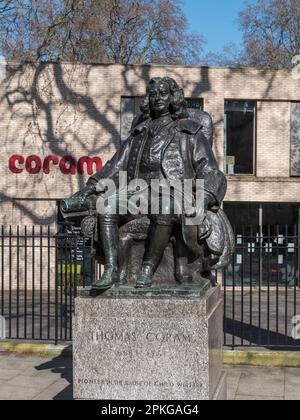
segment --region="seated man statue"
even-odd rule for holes
[[[198,180],[202,182],[203,190],[203,214],[197,223],[189,223],[189,219],[194,219],[198,211],[197,206],[192,209],[184,208],[181,215],[176,211],[175,193],[171,193],[169,209],[164,208],[152,215],[150,207],[145,217],[149,222],[146,234],[146,245],[139,275],[136,284],[136,288],[143,288],[152,286],[154,274],[170,241],[174,244],[174,254],[177,282],[184,283],[189,277],[185,265],[189,254],[195,255],[202,263],[203,276],[213,269],[223,267],[228,263],[233,250],[233,237],[231,227],[224,213],[220,208],[226,192],[227,185],[225,176],[219,169],[211,147],[212,140],[205,136],[201,121],[190,117],[186,104],[183,91],[174,80],[168,77],[162,78],[153,78],[149,83],[145,100],[141,107],[142,114],[135,119],[130,136],[122,145],[120,149],[101,171],[92,176],[84,189],[72,196],[83,208],[90,196],[102,197],[106,193],[105,180],[115,181],[116,189],[114,195],[119,203],[122,192],[119,182],[120,173],[126,173],[127,183],[141,179],[151,192],[152,180],[165,181],[170,184],[175,181],[183,184],[187,180],[192,180],[195,186]],[[104,274],[92,287],[101,290],[105,290],[120,282],[119,232],[121,227],[133,220],[141,219],[141,215],[131,213],[129,208],[126,214],[117,211],[113,212],[108,203],[105,211],[98,211],[98,235],[104,257]],[[194,188],[192,202],[196,204]],[[128,191],[128,201],[133,193]]]

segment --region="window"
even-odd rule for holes
[[[122,97],[121,100],[121,141],[125,140],[129,137],[132,124],[135,117],[139,114],[140,110],[140,105],[144,98],[142,97]],[[195,98],[186,98],[188,109],[195,110],[203,110],[203,99]]]
[[[255,114],[256,104],[252,101],[225,101],[225,144],[226,150],[225,154],[226,160],[226,174],[231,175],[239,174],[246,175],[253,175],[255,172],[255,139],[256,135],[255,124]]]
[[[199,110],[203,110],[203,99],[190,98],[186,98],[187,105],[188,109]]]

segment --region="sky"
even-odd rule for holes
[[[239,11],[243,8],[244,0],[185,0],[183,8],[189,20],[191,30],[201,33],[205,37],[207,44],[205,47],[205,51],[222,52],[224,45],[231,43],[241,45],[242,37],[237,20]]]

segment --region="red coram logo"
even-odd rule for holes
[[[49,174],[57,166],[64,175],[74,175],[79,174],[83,176],[86,172],[89,176],[101,170],[103,166],[101,157],[90,157],[86,156],[82,157],[78,160],[71,156],[64,156],[61,158],[53,155],[43,158],[33,155],[27,157],[17,154],[14,155],[9,158],[9,168],[12,173],[19,174],[23,173],[25,171],[30,174],[38,174],[42,172],[45,174]]]

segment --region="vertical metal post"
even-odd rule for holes
[[[250,279],[250,303],[249,301],[250,307],[250,317],[249,324],[250,328],[249,333],[249,343],[251,347],[252,345],[253,321],[253,249],[255,250],[255,247],[253,248],[253,244],[254,236],[253,231],[253,227],[251,224],[250,229]]]
[[[58,331],[59,327],[58,314],[58,263],[59,265],[58,258],[58,235],[56,235],[55,238],[55,345],[59,344],[58,343]]]
[[[286,223],[285,228],[285,236],[286,240],[285,249],[285,268],[284,266],[285,272],[285,343],[287,346],[288,342],[288,254],[289,248],[288,250],[289,244],[289,237],[288,226]]]
[[[242,239],[241,243],[242,249],[242,260],[241,279],[241,344],[243,347],[244,343],[244,279],[245,259],[245,248],[246,240],[245,236],[246,234],[245,227],[243,224],[242,229]]]
[[[263,207],[262,203],[260,203],[259,210],[259,289],[258,294],[259,292],[258,301],[258,312],[259,318],[258,323],[259,335],[258,344],[261,345],[261,340],[262,312],[262,297],[263,275],[263,223]]]
[[[27,226],[25,226],[24,237],[24,285],[25,289],[24,294],[24,337],[26,340],[27,336],[27,290],[28,286],[27,271]]]
[[[20,229],[18,225],[17,228],[17,245],[16,243],[17,249],[17,268],[16,266],[17,271],[16,275],[17,285],[17,299],[16,303],[17,307],[16,316],[16,338],[19,339],[19,330],[20,318],[19,320],[20,314],[19,310],[20,308]]]
[[[233,255],[232,264],[233,269],[232,270],[232,320],[233,326],[232,345],[233,350],[235,347],[235,338],[236,334],[235,321],[235,299],[236,295],[235,284],[236,279],[235,276],[235,267],[236,267],[235,263],[236,255]],[[234,235],[236,241],[236,230],[234,230]]]
[[[270,297],[271,293],[270,288],[270,282],[271,258],[271,227],[272,226],[268,225],[268,257],[267,266],[268,270],[267,271],[267,338],[268,344],[272,344],[270,342],[271,337],[270,332],[270,310],[271,312]]]
[[[260,263],[259,270],[260,271],[259,278],[259,288],[261,288],[263,283],[263,207],[262,203],[260,203],[259,210],[259,238],[260,254],[259,259]]]
[[[279,325],[279,284],[280,280],[279,275],[279,263],[280,247],[279,243],[280,229],[279,225],[276,226],[277,244],[277,265],[276,284],[276,344],[278,345],[280,344]]]
[[[4,244],[5,236],[5,229],[3,225],[2,224],[1,235],[1,293],[2,291],[1,300],[1,315],[4,316],[4,295],[5,291],[4,282],[4,256],[5,248]]]
[[[299,280],[299,269],[300,263],[299,259],[300,249],[299,244],[300,244],[299,240],[300,222],[299,220],[297,227],[296,225],[294,234],[296,243],[296,248],[297,256],[296,254],[297,262],[298,265],[297,268],[298,282]],[[294,285],[294,290],[293,297],[294,303],[293,307],[294,311],[293,316],[295,317],[297,314],[297,292],[298,286],[297,281],[295,278]],[[300,207],[299,205],[299,209],[300,211]],[[299,210],[299,214],[300,216],[300,212]]]
[[[43,338],[43,229],[41,224],[40,229],[40,245],[39,250],[40,262],[39,260],[40,268],[39,278],[40,282],[40,314],[40,318],[39,322],[40,324],[39,339],[42,340]]]
[[[47,335],[48,341],[50,338],[50,326],[51,314],[50,307],[51,281],[51,245],[50,230],[50,226],[48,226],[47,233],[47,264],[47,314]]]
[[[12,336],[12,226],[10,226],[9,229],[9,337],[11,340]]]
[[[35,337],[35,228],[36,227],[32,226],[32,268],[31,266],[32,272],[32,338],[34,341]]]
[[[223,283],[224,291],[224,303],[223,307],[224,311],[223,321],[224,339],[224,346],[227,346],[227,281],[226,272],[226,268],[224,268],[223,271],[223,279],[224,285]]]

